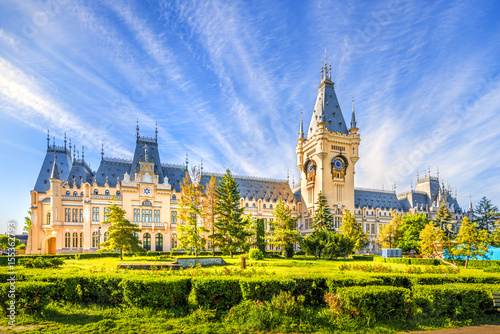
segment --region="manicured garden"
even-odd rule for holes
[[[414,259],[387,260],[376,257],[358,257],[354,259],[317,260],[312,257],[299,256],[286,260],[276,257],[257,261],[247,260],[247,269],[240,269],[240,256],[224,257],[228,266],[196,267],[179,270],[139,270],[117,269],[120,259],[115,257],[86,258],[65,255],[64,263],[57,268],[26,268],[18,263],[16,282],[16,327],[8,326],[9,318],[2,317],[1,332],[35,333],[47,331],[53,333],[149,333],[153,332],[180,333],[314,332],[356,332],[393,333],[404,330],[422,330],[464,326],[488,322],[500,322],[500,313],[494,309],[490,292],[500,292],[500,273],[490,269],[500,268],[500,263],[493,261],[471,261],[469,268],[457,270],[430,260]],[[166,262],[174,260],[167,255],[124,257],[125,262]],[[9,282],[0,285],[0,303],[5,315],[9,310]],[[0,279],[4,282],[9,278],[7,266],[1,266]]]

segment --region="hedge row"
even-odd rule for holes
[[[105,258],[106,257],[117,257],[121,256],[117,253],[81,253],[77,254],[61,254],[39,255],[15,255],[16,264],[22,259],[46,258],[52,258],[71,259],[75,259],[75,255],[81,259]],[[0,266],[6,266],[13,263],[8,263],[9,256],[4,255],[0,257]]]
[[[376,262],[389,263],[393,263],[411,265],[440,265],[443,263],[437,259],[411,258],[405,258],[407,257],[399,258],[384,258],[380,256],[374,256],[372,260]],[[500,260],[470,260],[468,264],[468,268],[481,268],[496,267],[500,267]],[[454,260],[458,266],[465,266],[465,260]]]

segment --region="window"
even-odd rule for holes
[[[254,204],[256,203],[252,203],[252,206],[254,209],[256,205]]]
[[[99,240],[99,236],[97,231],[94,231],[92,234],[92,247],[94,248],[98,247]]]
[[[47,221],[47,225],[49,225],[51,221],[51,213],[49,213],[51,212],[47,213],[46,219]]]
[[[97,222],[99,221],[99,209],[98,207],[94,207],[93,209],[92,207],[92,221]]]
[[[70,222],[71,220],[70,210],[69,208],[65,208],[65,222]]]
[[[136,233],[133,233],[133,236],[137,238],[140,236]]]
[[[175,234],[173,234],[172,237],[171,243],[172,247],[171,245],[172,250],[176,248],[177,248],[177,239]]]
[[[105,207],[104,210],[104,219],[103,217],[104,221],[107,221],[108,219],[108,217],[106,216],[108,212],[107,207]]]
[[[78,234],[79,233],[75,232],[74,231],[72,240],[73,242],[72,247],[75,248],[79,247],[78,246]]]
[[[155,223],[159,223],[160,221],[160,210],[154,210],[154,221]]]
[[[249,208],[247,207],[249,207],[248,203],[245,203],[245,207]]]
[[[77,196],[77,191],[74,191],[73,193],[73,197],[77,197],[78,195]]]
[[[84,195],[83,190],[80,194],[81,197],[85,196]]]
[[[265,209],[266,208],[266,204],[263,204],[263,208]]]
[[[70,196],[70,191],[66,191],[66,196]]]
[[[105,232],[104,235],[104,242],[106,242],[107,241],[109,236],[109,232]]]
[[[72,222],[78,222],[78,209],[72,209]]]
[[[94,189],[94,195],[98,195],[98,189]]]
[[[83,209],[80,209],[80,218],[79,222],[83,222]]]
[[[142,222],[152,222],[152,210],[150,209],[143,209],[142,212]]]
[[[80,248],[83,248],[83,232],[81,232],[80,235]]]
[[[155,250],[158,251],[163,251],[163,235],[161,233],[157,233],[155,239]]]
[[[371,224],[371,234],[374,235],[375,235],[375,224]]]
[[[177,213],[176,211],[172,211],[171,214],[171,224],[176,224],[177,222]]]
[[[65,248],[69,248],[70,246],[70,234],[71,233],[67,232],[65,234]]]
[[[121,196],[121,192],[119,190],[117,191],[116,192],[116,196]]]
[[[172,196],[172,200],[176,200],[176,196],[174,193]]]
[[[336,229],[339,229],[340,227],[341,221],[341,217],[335,217],[334,221],[334,225]]]
[[[142,205],[143,206],[152,206],[151,202],[148,200],[147,200],[143,202]]]
[[[272,203],[271,205],[270,203],[269,208],[272,209],[273,207]]]
[[[149,251],[150,249],[151,251],[151,235],[149,233],[145,233],[143,236],[143,248]]]
[[[110,193],[109,190],[106,190],[105,193],[106,196],[109,196]]]
[[[134,214],[133,218],[134,222],[140,222],[140,211],[139,209],[135,209],[133,210]]]

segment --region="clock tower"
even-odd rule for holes
[[[354,183],[355,165],[359,158],[359,149],[360,139],[354,113],[354,99],[350,127],[346,124],[334,87],[334,83],[331,78],[331,67],[325,58],[321,71],[321,82],[319,86],[316,102],[306,136],[304,134],[302,115],[298,143],[296,147],[297,167],[301,174],[301,194],[303,203],[301,213],[305,220],[306,230],[309,225],[311,218],[314,214],[315,206],[319,192],[325,196],[331,209],[335,216],[335,226],[339,228],[342,215],[346,209],[354,214]]]

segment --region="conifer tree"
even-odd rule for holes
[[[209,231],[201,223],[203,214],[201,205],[202,205],[203,194],[202,187],[199,183],[201,176],[200,171],[195,167],[193,167],[191,176],[187,173],[181,185],[181,189],[182,195],[179,201],[179,215],[180,223],[177,227],[177,237],[178,245],[175,249],[184,249],[189,250],[193,249],[195,256],[198,256],[198,251],[203,248],[206,243],[206,240],[203,234]]]
[[[486,255],[488,251],[490,246],[489,244],[488,231],[484,230],[478,230],[477,223],[471,222],[468,218],[464,217],[462,221],[462,224],[460,229],[455,240],[456,244],[453,254],[457,256],[461,256],[465,257],[465,268],[467,268],[469,259],[472,258],[482,257]]]
[[[98,252],[111,252],[120,251],[120,259],[123,260],[123,252],[143,252],[144,250],[140,245],[141,242],[138,237],[133,234],[141,232],[141,230],[137,225],[130,223],[125,217],[126,212],[117,205],[113,204],[108,206],[106,215],[107,221],[110,225],[107,230],[108,234],[108,240],[100,244],[103,248],[99,249]]]
[[[210,180],[206,185],[202,208],[203,208],[204,225],[210,232],[209,239],[211,240],[212,256],[215,256],[214,237],[216,232],[215,228],[216,216],[216,210],[217,200],[216,191],[217,183],[216,178],[212,173]]]
[[[246,222],[242,216],[244,208],[240,206],[240,197],[237,183],[228,169],[218,184],[216,190],[217,203],[216,208],[217,217],[215,223],[216,232],[213,236],[215,244],[225,253],[229,253],[233,258],[233,252],[242,247],[245,243],[250,234],[245,226]]]
[[[443,202],[440,207],[438,213],[435,218],[435,220],[438,226],[444,231],[447,224],[451,222],[452,218],[452,216],[448,208],[445,204],[444,202]]]
[[[486,197],[483,197],[474,209],[473,217],[472,220],[476,223],[479,230],[486,230],[490,233],[493,231],[496,220],[500,219],[498,212],[498,207],[494,206]]]
[[[258,249],[264,254],[265,254],[266,250],[266,235],[265,224],[264,219],[260,218],[258,218],[253,221],[253,228],[255,232],[255,237],[254,246]]]
[[[368,246],[370,242],[367,233],[364,232],[361,224],[358,224],[356,221],[355,215],[352,214],[346,209],[342,219],[342,223],[340,229],[340,233],[351,239],[354,244],[353,251],[358,251]]]
[[[312,227],[314,230],[323,228],[324,227],[328,229],[334,229],[333,220],[333,216],[328,205],[327,199],[320,190],[317,200],[315,204],[315,208]]]
[[[284,254],[286,260],[288,256],[286,249],[288,247],[296,242],[300,241],[300,234],[297,230],[297,222],[299,217],[293,217],[292,214],[291,209],[280,199],[277,204],[274,213],[275,220],[273,222],[273,233],[270,238],[270,244],[276,247],[280,247]]]

